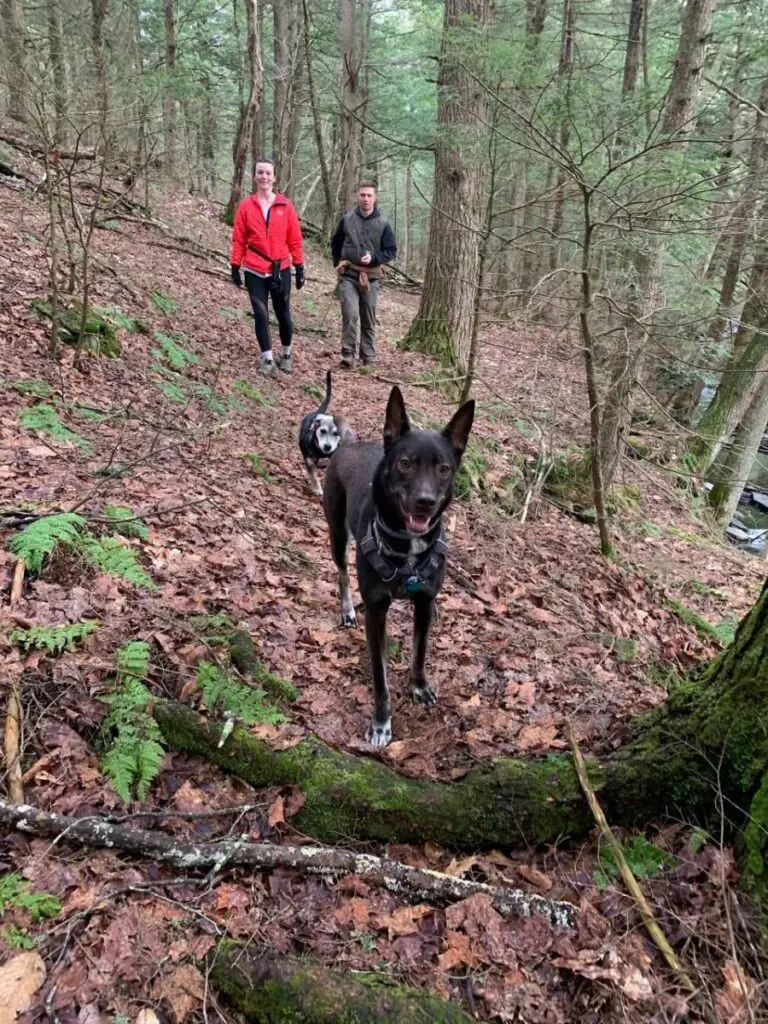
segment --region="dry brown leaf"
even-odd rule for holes
[[[476,864],[477,859],[473,854],[460,860],[453,858],[449,864],[444,870],[444,873],[453,877],[459,877],[464,875]]]
[[[541,725],[531,724],[523,727],[517,737],[517,745],[519,750],[527,750],[539,747],[546,747],[551,746],[553,741],[556,739],[558,731],[557,727],[553,725]]]
[[[424,905],[398,907],[391,915],[383,915],[377,918],[376,924],[378,928],[387,928],[389,940],[396,936],[404,936],[418,932],[418,921],[432,911],[431,907]]]
[[[137,1015],[135,1024],[160,1024],[158,1016],[152,1008],[144,1007]]]
[[[548,891],[552,888],[553,883],[549,876],[535,867],[523,864],[519,864],[517,868],[518,873],[526,880],[540,889],[544,891]]]
[[[170,1004],[176,1023],[181,1024],[189,1013],[200,1005],[204,997],[205,987],[205,980],[199,970],[190,964],[184,964],[177,968],[171,975],[159,978],[153,987],[153,996],[158,999],[165,999]]]
[[[473,968],[478,964],[478,960],[471,948],[471,940],[465,933],[450,930],[445,936],[446,948],[438,957],[438,965],[440,970],[447,972],[463,964]]]
[[[18,954],[0,968],[0,1024],[13,1024],[18,1015],[30,1009],[33,1004],[33,997],[43,983],[46,977],[46,967],[38,952],[29,951]]]
[[[283,796],[278,796],[269,809],[268,816],[268,825],[272,828],[285,823]]]
[[[336,910],[334,916],[339,924],[351,924],[356,928],[360,930],[365,929],[368,925],[370,913],[370,909],[367,900],[357,897],[353,897],[340,905]]]
[[[715,1004],[718,1024],[741,1024],[750,1018],[750,1009],[756,985],[754,980],[746,974],[738,964],[732,961],[727,961],[722,968],[724,984],[722,989],[717,993]]]

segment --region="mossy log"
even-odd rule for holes
[[[583,836],[594,825],[569,756],[538,758],[498,758],[478,767],[456,782],[444,783],[402,777],[378,760],[339,752],[310,736],[288,750],[278,750],[238,727],[220,748],[221,727],[179,704],[158,702],[153,710],[169,746],[197,753],[257,786],[293,783],[302,789],[306,803],[293,821],[305,833],[331,843],[355,837],[371,841],[434,842],[461,849],[530,845]],[[768,844],[768,590],[766,586],[756,605],[740,625],[731,647],[712,661],[697,681],[680,681],[663,707],[634,723],[634,738],[602,761],[588,760],[589,776],[609,819],[618,824],[645,825],[669,815],[718,827],[722,815],[740,831],[751,879],[768,890],[764,855]]]
[[[107,319],[90,308],[86,320],[86,348],[94,354],[115,358],[121,354],[121,345],[117,331]],[[75,300],[68,305],[58,307],[57,314],[60,340],[67,344],[76,344],[79,337],[82,321],[83,304]],[[47,300],[37,299],[33,304],[34,311],[50,320],[53,316],[51,304]]]
[[[293,704],[297,699],[299,693],[293,684],[267,671],[264,665],[258,657],[250,634],[244,629],[235,629],[228,635],[227,640],[232,664],[242,675],[253,680],[270,696],[282,704]]]
[[[469,1024],[473,1020],[458,1006],[440,999],[421,989],[400,985],[381,975],[332,971],[305,960],[272,957],[249,951],[248,946],[224,940],[209,953],[210,979],[219,992],[249,1020],[262,1024],[401,1024]]]

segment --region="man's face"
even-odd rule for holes
[[[275,179],[274,167],[270,163],[264,162],[258,162],[254,172],[254,180],[259,188],[267,189],[271,186]]]
[[[357,201],[359,209],[364,215],[368,215],[373,211],[376,200],[376,189],[369,187],[361,187],[358,192]]]

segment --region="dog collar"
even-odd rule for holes
[[[436,535],[422,554],[416,565],[398,564],[392,561],[393,557],[407,559],[407,555],[393,551],[382,539],[382,534],[395,539],[413,541],[413,536],[405,531],[395,531],[385,525],[378,515],[370,521],[361,545],[362,551],[383,582],[388,583],[395,581],[398,577],[402,580],[405,592],[410,595],[421,592],[438,572],[447,551],[447,544],[445,538],[445,529],[442,519],[430,529],[438,528]]]

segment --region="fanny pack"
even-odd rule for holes
[[[282,293],[283,288],[282,279],[281,260],[273,260],[255,246],[248,244],[247,249],[258,255],[271,264],[271,275],[269,279],[269,286],[270,290],[276,293]]]

